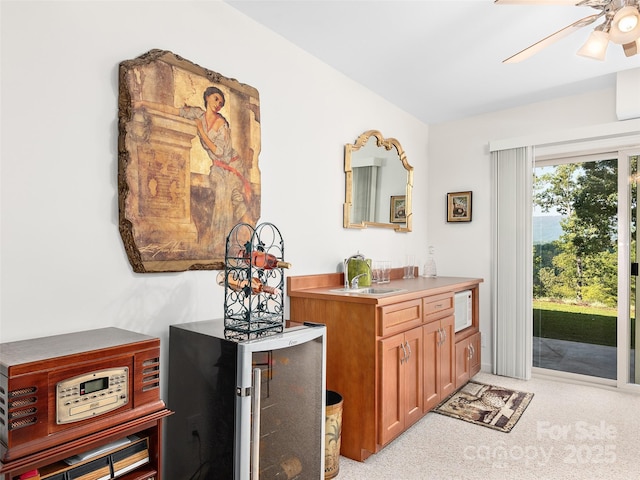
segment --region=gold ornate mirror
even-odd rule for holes
[[[344,228],[365,228],[370,227],[391,228],[399,232],[410,232],[412,228],[412,219],[411,200],[413,181],[413,167],[408,163],[404,152],[398,141],[393,138],[385,139],[379,131],[369,130],[360,135],[354,144],[345,144],[345,179]]]

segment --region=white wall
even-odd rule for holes
[[[117,182],[117,118],[118,64],[155,48],[168,50],[206,68],[255,87],[260,92],[262,129],[262,216],[260,221],[274,222],[284,235],[286,259],[294,265],[287,275],[335,272],[341,259],[359,250],[373,258],[392,258],[399,267],[407,250],[418,254],[426,245],[427,227],[427,180],[427,126],[226,5],[217,1],[35,2],[1,1],[2,83],[1,128],[1,298],[0,341],[5,342],[108,326],[115,326],[160,337],[167,352],[168,325],[223,316],[223,290],[215,284],[215,271],[156,274],[133,274],[118,231]],[[409,235],[378,229],[346,230],[341,227],[344,195],[343,147],[371,128],[400,140],[415,171],[415,228]]]
[[[1,161],[0,340],[4,342],[113,325],[160,337],[167,347],[168,325],[222,316],[222,288],[215,286],[215,272],[133,274],[117,229],[117,64],[154,48],[167,49],[195,63],[255,87],[260,92],[262,127],[262,219],[277,224],[284,236],[287,260],[294,263],[289,275],[336,271],[339,260],[359,249],[372,258],[391,258],[398,267],[408,251],[424,260],[428,243],[434,245],[440,274],[481,277],[481,328],[486,339],[490,338],[490,177],[488,141],[539,132],[615,121],[615,92],[608,90],[428,127],[221,2],[160,1],[124,2],[1,1],[0,5],[2,54]],[[342,205],[344,196],[343,147],[369,128],[399,139],[414,169],[414,232],[405,235],[385,230],[343,230]],[[446,224],[446,192],[473,190],[473,221],[468,224]],[[487,369],[491,351],[483,347],[483,364]]]
[[[428,196],[429,214],[427,221],[430,243],[435,246],[438,271],[441,275],[480,277],[485,280],[480,289],[480,326],[483,341],[482,364],[484,370],[491,369],[491,230],[491,173],[489,147],[490,141],[523,137],[538,133],[545,134],[586,126],[615,122],[616,91],[612,88],[511,109],[430,127]],[[472,223],[446,223],[446,192],[473,191]]]

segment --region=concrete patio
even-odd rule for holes
[[[533,338],[533,366],[543,368],[615,380],[617,376],[617,348],[613,347],[537,337]],[[630,358],[631,375],[634,375],[634,365]],[[632,350],[632,358],[634,358],[634,350]]]

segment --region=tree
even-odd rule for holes
[[[615,298],[616,289],[611,284],[612,276],[602,274],[616,267],[617,213],[617,160],[603,160],[559,165],[534,178],[534,203],[547,212],[554,209],[564,217],[561,223],[563,234],[556,243],[560,253],[554,256],[553,262],[555,269],[553,277],[548,269],[543,272],[549,294],[573,297],[579,301],[586,300],[585,295],[589,298],[608,303]]]

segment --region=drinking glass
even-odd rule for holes
[[[414,272],[415,266],[415,256],[407,253],[406,257],[404,269],[404,274],[403,278],[406,279],[411,279],[415,278]]]
[[[390,278],[391,262],[389,261],[381,261],[379,262],[380,268],[380,275],[378,283],[386,283],[390,282]]]
[[[382,279],[382,273],[381,263],[383,262],[378,261],[374,261],[372,267],[372,283],[380,283]]]

